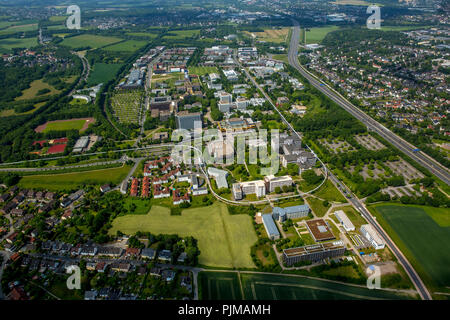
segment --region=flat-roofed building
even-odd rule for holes
[[[262,217],[263,224],[267,233],[268,237],[272,240],[276,240],[280,238],[280,234],[276,226],[271,214],[264,214]]]
[[[313,238],[316,242],[319,241],[324,241],[334,239],[335,237],[331,231],[330,230],[325,220],[321,219],[314,219],[316,220],[311,220],[306,222],[307,227]]]
[[[355,229],[355,227],[353,224],[347,216],[344,211],[340,210],[339,210],[334,213],[336,217],[343,227],[347,232],[356,230]]]
[[[333,242],[323,243],[319,244],[295,248],[291,248],[283,250],[283,260],[286,266],[291,266],[299,262],[304,261],[310,261],[314,262],[329,258],[332,258],[344,255],[346,249],[344,243],[341,241],[335,241]]]
[[[293,185],[293,181],[291,177],[286,175],[287,176],[276,177],[273,175],[269,175],[264,178],[264,179],[268,193],[274,192],[277,187],[281,188],[285,186],[289,186],[289,187]]]
[[[258,197],[262,197],[266,195],[266,189],[265,184],[263,180],[257,180],[255,181],[243,182],[240,184],[242,191],[243,195],[254,194]]]
[[[288,219],[294,219],[298,218],[307,217],[310,212],[310,207],[306,204],[302,205],[294,206],[284,208],[276,207],[273,208],[272,214],[274,219],[283,222]]]
[[[196,125],[200,128],[202,127],[202,118],[201,113],[197,112],[198,113],[190,113],[186,111],[181,111],[183,112],[179,112],[176,116],[176,120],[177,128],[180,129],[192,130],[194,129]]]
[[[241,200],[243,198],[243,194],[240,183],[234,183],[232,187],[232,192],[235,200]]]
[[[208,170],[208,174],[214,178],[216,182],[217,186],[218,189],[227,188],[228,188],[227,177],[229,173],[227,171],[218,169],[213,167],[209,167]]]
[[[373,226],[369,224],[366,224],[361,226],[360,230],[362,235],[369,241],[376,250],[385,248],[385,243],[381,237],[378,233],[373,227]]]
[[[234,158],[234,147],[233,143],[228,142],[228,140],[216,140],[208,143],[208,152],[214,159],[216,163],[222,163],[226,160],[224,159]]]

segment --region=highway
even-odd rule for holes
[[[293,29],[290,47],[288,56],[289,64],[298,70],[309,82],[312,85],[364,124],[368,129],[377,133],[383,138],[412,159],[428,170],[434,175],[443,181],[450,186],[450,173],[448,169],[429,156],[422,152],[414,152],[415,147],[394,133],[352,104],[336,91],[307,71],[304,67],[300,65],[298,58],[298,48],[299,44],[300,28],[297,21],[293,21],[295,25]]]
[[[298,70],[311,84],[354,116],[365,124],[370,129],[378,133],[384,138],[412,158],[428,169],[448,184],[450,180],[448,172],[439,166],[431,164],[429,159],[420,154],[416,154],[411,151],[412,148],[404,141],[388,130],[335,92],[330,88],[324,85],[302,67],[298,60],[298,50],[300,30],[299,23],[295,20],[288,54],[289,64]],[[351,191],[351,190],[340,181],[329,171],[329,176],[344,193],[352,204],[377,231],[391,250],[399,262],[404,268],[422,299],[427,300],[433,299],[417,273],[406,258],[382,228],[364,205]]]

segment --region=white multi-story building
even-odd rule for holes
[[[360,230],[362,234],[372,245],[376,250],[385,248],[385,243],[381,237],[378,233],[371,225],[367,224],[361,226]]]

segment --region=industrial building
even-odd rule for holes
[[[366,224],[361,226],[360,230],[362,235],[369,241],[376,250],[385,248],[385,243],[381,237],[378,233],[373,227],[372,225]]]
[[[262,217],[263,224],[267,233],[268,237],[272,240],[276,240],[280,238],[280,234],[276,226],[271,214],[263,214]]]
[[[341,241],[336,241],[334,242],[324,243],[320,244],[301,247],[295,248],[291,248],[283,250],[283,260],[286,266],[291,266],[299,262],[304,261],[313,261],[311,262],[319,261],[324,259],[338,257],[344,255],[346,249],[344,243]]]
[[[347,216],[344,211],[340,210],[339,210],[334,213],[336,217],[343,227],[347,232],[356,230],[355,229],[355,227],[353,224]]]
[[[294,206],[284,208],[276,207],[273,208],[272,214],[274,219],[279,221],[282,222],[286,221],[288,219],[293,219],[305,217],[310,213],[310,207],[306,204],[302,205]]]

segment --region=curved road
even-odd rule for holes
[[[298,70],[309,82],[313,86],[327,96],[352,115],[366,125],[368,129],[374,131],[398,149],[425,168],[448,185],[450,185],[450,174],[448,169],[429,156],[422,152],[414,152],[415,147],[394,133],[352,104],[341,95],[326,84],[322,82],[300,65],[298,58],[298,51],[300,28],[297,21],[294,21],[294,25],[288,56],[289,64]]]
[[[297,69],[312,85],[366,125],[370,129],[378,133],[388,141],[429,170],[449,185],[450,180],[448,171],[441,166],[436,164],[431,164],[432,161],[420,154],[415,154],[409,144],[388,130],[342,97],[333,90],[319,81],[302,67],[298,60],[298,50],[300,30],[298,22],[293,20],[294,23],[288,57],[290,65]],[[405,270],[419,293],[422,299],[431,300],[431,295],[417,273],[409,262],[382,228],[360,200],[342,183],[329,171],[330,178],[348,195],[349,200],[353,205],[376,230],[381,236]]]

